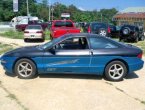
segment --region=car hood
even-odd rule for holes
[[[34,52],[39,52],[44,51],[40,48],[38,47],[40,46],[25,46],[27,47],[23,47],[12,50],[4,54],[3,56],[24,56],[25,54],[25,56],[29,54],[36,53]]]

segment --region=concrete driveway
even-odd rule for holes
[[[21,79],[19,79],[15,76],[7,76],[1,66],[0,67],[0,110],[11,110],[9,109],[18,110],[145,110],[145,67],[141,70],[131,74],[127,76],[127,78],[120,82],[110,82],[105,80],[101,77],[99,76],[77,75],[53,75],[55,74],[47,75],[41,75],[34,79],[25,80]]]

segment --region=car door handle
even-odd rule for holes
[[[93,55],[93,51],[91,49],[90,54]]]

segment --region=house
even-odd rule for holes
[[[113,18],[114,21],[116,21],[117,25],[122,26],[120,25],[126,24],[130,24],[139,26],[143,26],[145,31],[145,7],[130,7],[128,8],[127,8],[117,13]]]

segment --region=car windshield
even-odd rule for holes
[[[25,28],[27,29],[35,29],[39,30],[42,29],[41,26],[37,25],[31,25],[30,27],[30,25]]]
[[[58,42],[62,40],[63,37],[64,39],[64,36],[54,39],[51,41],[41,45],[39,45],[39,48],[44,49],[45,49],[52,46],[52,45],[57,43]]]
[[[73,27],[73,23],[69,21],[56,21],[54,26],[57,27],[65,27],[63,26],[68,27]]]

